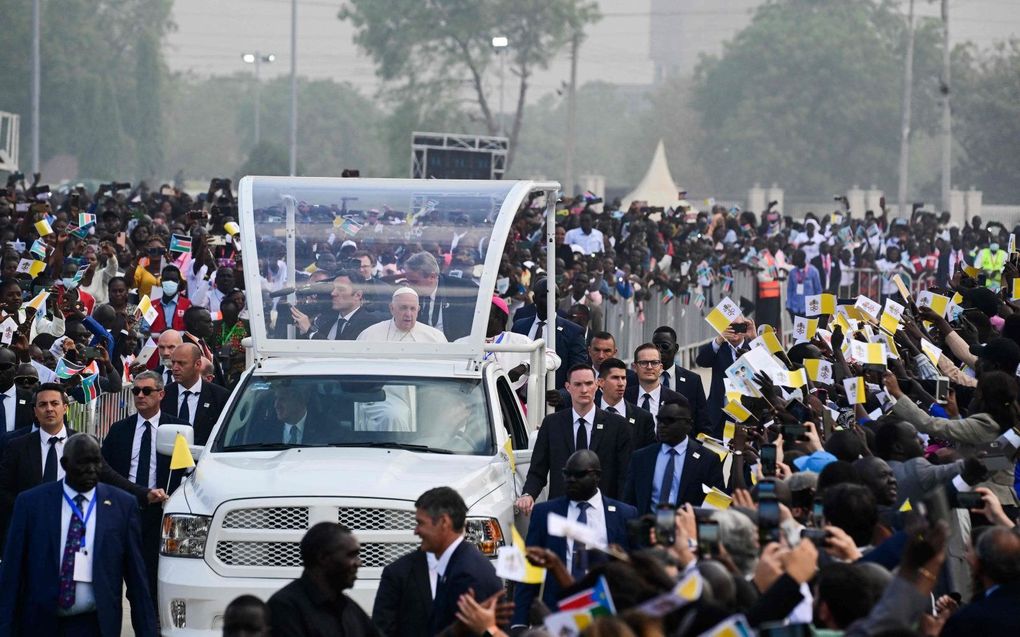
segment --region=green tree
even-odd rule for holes
[[[247,175],[280,176],[289,175],[289,154],[286,148],[268,141],[261,141],[257,146],[253,147],[248,158],[235,175],[235,182],[241,177]],[[298,164],[298,172],[301,172],[302,165]]]
[[[510,46],[504,50],[507,75],[517,79],[517,88],[508,135],[511,144],[506,166],[511,167],[522,125],[530,79],[536,70],[545,68],[575,34],[583,34],[585,26],[599,19],[594,3],[587,0],[518,0],[511,2],[496,0],[351,0],[340,11],[339,18],[351,21],[357,30],[355,43],[375,61],[377,75],[388,84],[387,91],[396,102],[431,99],[438,95],[457,98],[469,94],[474,108],[462,107],[461,132],[469,132],[477,120],[488,135],[500,134],[501,114],[494,104],[499,85],[494,68],[499,62],[492,44],[493,36],[507,36]]]
[[[953,95],[954,139],[961,151],[957,158],[958,170],[954,175],[954,183],[968,186],[973,185],[982,190],[986,201],[1006,204],[1020,201],[1020,165],[1016,160],[1016,144],[1020,136],[1020,40],[1011,40],[983,54],[973,47],[966,47],[956,52]]]
[[[777,182],[795,194],[814,194],[840,191],[854,183],[875,184],[888,191],[896,189],[900,107],[906,19],[889,0],[777,0],[759,7],[751,23],[725,46],[722,56],[705,59],[697,71],[694,106],[701,116],[702,140],[699,154],[717,192],[740,192],[755,182]],[[922,21],[916,37],[913,130],[922,134],[934,127],[939,53],[933,31],[937,25]]]

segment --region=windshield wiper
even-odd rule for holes
[[[447,449],[432,447],[425,445],[403,443],[388,441],[386,442],[372,442],[350,443],[335,443],[328,445],[334,447],[355,447],[378,448],[388,448],[442,454],[454,454],[454,451]]]
[[[224,451],[241,451],[264,450],[283,450],[297,447],[298,446],[285,443],[272,442],[263,442],[261,443],[252,443],[229,446],[224,448]]]

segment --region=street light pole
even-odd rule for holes
[[[297,140],[297,90],[296,69],[297,65],[296,58],[297,46],[296,29],[297,15],[297,0],[292,0],[291,23],[291,57],[290,82],[291,86],[290,107],[290,133],[289,172],[290,176],[296,176]]]
[[[32,67],[31,90],[31,170],[33,174],[40,172],[40,80],[41,76],[40,61],[40,44],[41,0],[33,0],[32,15],[32,38],[31,59]]]
[[[497,51],[500,57],[500,78],[499,101],[500,123],[500,135],[506,137],[506,131],[505,115],[504,100],[505,78],[505,58],[509,42],[507,36],[496,36],[492,38],[492,45]]]
[[[260,72],[261,63],[272,63],[277,57],[273,54],[262,55],[258,50],[253,53],[248,53],[242,54],[242,59],[245,63],[254,64],[255,90],[254,127],[254,143],[256,147],[260,142],[260,110],[261,102],[260,95],[261,91]]]

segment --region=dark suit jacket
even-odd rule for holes
[[[3,535],[8,526],[16,497],[21,493],[41,484],[44,470],[41,449],[40,430],[27,429],[14,431],[19,434],[10,439],[0,463],[0,541],[4,540]],[[137,503],[146,502],[147,489],[135,485],[114,470],[104,459],[99,478],[103,482],[128,492],[138,499]],[[67,436],[75,435],[75,431],[65,425]]]
[[[491,562],[481,554],[475,545],[465,539],[454,551],[447,565],[444,576],[439,579],[429,624],[431,634],[437,634],[454,622],[459,597],[473,587],[476,600],[484,600],[503,588],[503,582],[495,573],[495,569]]]
[[[285,423],[278,419],[270,404],[270,411],[264,418],[254,417],[247,423],[232,434],[227,442],[230,446],[258,443],[284,443]],[[325,416],[318,410],[309,405],[305,421],[301,444],[305,445],[318,444],[326,444],[336,441],[337,431],[331,427],[332,420],[329,416]]]
[[[194,445],[205,445],[213,428],[225,406],[229,396],[229,391],[218,385],[203,380],[200,392],[197,411],[193,419],[194,439]],[[161,404],[161,412],[173,416],[179,415],[178,402],[179,383],[175,382],[165,387],[165,394]]]
[[[722,463],[715,453],[705,448],[696,440],[689,438],[682,471],[677,500],[673,505],[688,503],[699,507],[704,499],[703,485],[725,489],[722,472]],[[623,500],[636,507],[641,515],[652,512],[651,499],[656,460],[662,443],[655,443],[637,451],[632,455],[628,469]]]
[[[373,313],[363,308],[359,308],[344,327],[343,332],[334,340],[355,340],[365,328],[388,318],[382,315]],[[309,339],[328,340],[328,336],[338,317],[338,313],[332,311],[316,316],[315,324],[309,334]]]
[[[650,412],[648,412],[625,400],[624,399],[625,413],[623,415],[627,422],[631,434],[632,442],[632,449],[636,450],[656,442],[655,425],[654,420]]]
[[[566,517],[570,500],[564,496],[534,505],[525,545],[543,547],[553,551],[566,564],[567,538],[549,536],[547,521],[550,512]],[[631,505],[602,496],[606,519],[607,540],[609,544],[618,544],[625,550],[629,549],[628,521],[638,517],[637,509]],[[515,607],[511,625],[527,625],[531,606],[540,589],[540,585],[515,583],[514,599]],[[555,611],[560,595],[560,588],[553,577],[547,576],[545,584],[545,589],[542,600],[550,610]]]
[[[841,281],[841,268],[838,258],[830,255],[831,258],[830,271],[827,279],[823,266],[820,254],[812,259],[810,263],[818,270],[823,291],[834,294],[838,293],[838,289]]]
[[[33,393],[19,388],[14,391],[16,391],[15,404],[11,404],[11,401],[5,401],[5,409],[15,409],[14,426],[14,430],[30,426],[34,420],[34,412],[32,400]],[[4,425],[0,424],[0,434],[9,433],[2,430]]]
[[[62,480],[41,485],[21,494],[16,501],[0,573],[0,635],[60,635],[56,616],[61,550],[64,540],[61,536]],[[101,483],[96,486],[95,527],[95,546],[90,548],[93,553],[93,585],[100,628],[103,635],[120,635],[122,620],[122,583],[126,582],[134,631],[136,635],[155,636],[157,632],[154,608],[148,588],[142,555],[139,515],[136,499],[118,489]]]
[[[1001,586],[989,595],[965,605],[949,618],[941,634],[946,637],[969,637],[973,635],[994,636],[1020,635],[1020,615],[1016,612],[1020,604],[1020,581],[1015,581]]]
[[[695,434],[704,432],[711,435],[712,429],[708,416],[707,401],[701,377],[696,373],[686,369],[675,363],[669,371],[671,379],[670,384],[670,389],[683,395],[690,407],[695,421]]]
[[[659,407],[668,402],[675,402],[687,405],[692,409],[692,416],[694,415],[692,406],[684,395],[670,389],[664,387],[660,387],[659,396]],[[641,397],[644,392],[641,389],[639,384],[632,386],[628,386],[624,395],[625,400],[638,405],[642,402]]]
[[[102,455],[111,468],[123,477],[129,480],[134,435],[137,422],[137,415],[133,415],[113,423],[102,443]],[[170,457],[157,454],[156,479],[157,488],[166,488],[170,477]],[[188,424],[168,413],[161,412],[159,421],[159,425],[170,424]],[[171,493],[180,485],[181,475],[175,475],[167,492]],[[152,430],[152,445],[156,445],[156,431]]]
[[[713,343],[709,342],[700,347],[695,360],[698,366],[711,369],[712,371],[710,390],[707,402],[708,419],[712,429],[712,437],[721,438],[724,416],[722,409],[725,399],[725,388],[724,381],[726,369],[735,362],[732,348],[727,342],[720,346],[718,352],[713,351]]]
[[[572,408],[545,417],[539,430],[523,492],[536,499],[548,482],[550,499],[564,495],[565,485],[562,472],[568,458],[575,450],[576,441],[573,431]],[[621,417],[607,413],[596,407],[588,448],[598,455],[601,462],[602,470],[599,488],[604,495],[611,498],[618,497],[623,488],[626,468],[632,451],[629,423]]]
[[[431,326],[437,322],[438,312],[442,312],[443,331],[449,342],[454,341],[470,334],[478,295],[478,286],[471,280],[440,274],[439,278],[435,301],[435,306],[429,306],[430,318],[426,322]],[[420,306],[424,307],[425,296],[419,299]]]
[[[556,353],[561,359],[562,363],[555,373],[556,387],[561,388],[565,385],[567,374],[572,365],[590,362],[585,345],[582,328],[567,319],[557,316],[556,321]],[[514,322],[511,332],[528,335],[534,323],[538,319],[534,316]]]
[[[433,603],[427,563],[426,553],[420,550],[416,550],[401,557],[384,568],[374,602],[372,616],[374,623],[386,637],[429,637],[429,626],[422,619],[430,616]]]

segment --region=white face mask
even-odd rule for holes
[[[499,295],[504,295],[508,291],[510,283],[509,277],[501,277],[496,279],[496,290]]]
[[[71,278],[67,277],[63,277],[61,280],[63,287],[68,290],[72,290],[78,286],[78,283]]]
[[[165,296],[173,296],[177,293],[178,289],[178,282],[174,281],[164,281],[161,286]]]
[[[992,252],[995,252],[999,250],[999,244],[997,243],[992,243],[988,246]]]

